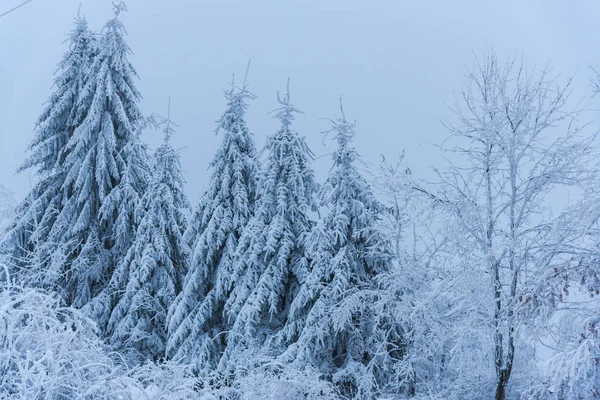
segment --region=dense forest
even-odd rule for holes
[[[121,14],[126,7],[116,3],[113,16],[100,31],[91,30],[84,16],[77,15],[48,100],[36,124],[27,156],[18,172],[32,171],[37,179],[29,194],[18,203],[9,189],[0,184],[0,398],[23,399],[491,399],[600,399],[600,199],[597,194],[600,177],[596,139],[598,123],[581,104],[570,98],[574,77],[557,75],[550,66],[534,70],[518,57],[504,61],[490,49],[465,71],[451,119],[443,122],[449,136],[431,156],[443,160],[446,167],[433,170],[434,179],[420,179],[401,157],[374,165],[363,160],[352,142],[355,135],[369,134],[344,113],[342,98],[322,137],[336,145],[326,179],[319,183],[311,164],[315,157],[303,134],[294,130],[295,117],[303,112],[292,101],[290,80],[281,93],[273,93],[273,113],[279,128],[267,137],[265,149],[257,149],[246,116],[255,97],[246,77],[224,84],[224,110],[214,129],[222,141],[209,165],[210,182],[198,204],[190,204],[185,193],[187,179],[171,139],[181,128],[171,118],[170,100],[165,114],[144,115]],[[152,150],[144,141],[145,131],[161,130],[164,143]]]

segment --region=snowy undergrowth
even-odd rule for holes
[[[149,363],[130,369],[126,368],[114,354],[107,352],[104,345],[97,335],[95,324],[76,309],[61,306],[57,296],[32,289],[26,289],[14,286],[6,286],[0,289],[0,398],[7,399],[189,399],[212,399],[213,397],[194,390],[197,380],[190,375],[184,367],[168,363],[161,365]]]
[[[322,379],[321,374],[315,369],[308,367],[304,369],[296,369],[268,359],[263,362],[255,360],[241,368],[236,379],[230,384],[214,390],[214,394],[218,400],[253,400],[257,399],[270,400],[284,399],[289,400],[334,400],[343,399],[334,385]]]

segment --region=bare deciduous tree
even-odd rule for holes
[[[515,362],[515,352],[520,331],[534,316],[530,311],[551,310],[555,300],[554,294],[544,295],[535,291],[541,276],[551,274],[555,266],[570,261],[561,250],[563,244],[573,240],[580,231],[561,224],[565,215],[553,215],[549,206],[556,206],[553,191],[560,186],[578,187],[589,177],[587,171],[594,135],[585,135],[576,122],[578,111],[567,111],[571,82],[570,78],[561,84],[549,66],[539,73],[528,71],[525,63],[513,59],[500,65],[493,50],[466,75],[462,95],[453,108],[457,121],[447,125],[451,135],[442,148],[442,152],[450,167],[443,172],[438,171],[439,189],[432,197],[448,211],[453,225],[454,236],[452,241],[458,261],[472,271],[474,277],[485,277],[486,287],[482,287],[485,313],[491,332],[495,378],[495,400],[504,400]]]

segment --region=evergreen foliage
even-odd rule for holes
[[[308,272],[308,261],[305,255],[306,241],[313,224],[309,214],[313,208],[316,188],[313,171],[310,166],[312,155],[303,137],[291,128],[295,113],[301,112],[290,102],[289,81],[285,98],[277,97],[281,107],[274,111],[274,117],[280,120],[281,128],[273,135],[269,137],[266,148],[268,154],[259,183],[259,192],[255,214],[245,229],[237,249],[232,276],[233,290],[226,304],[226,315],[230,325],[228,348],[221,362],[222,368],[235,363],[238,354],[251,346],[260,345],[283,327],[287,319],[289,308]]]
[[[81,121],[83,113],[79,109],[80,95],[86,84],[89,70],[98,52],[97,37],[88,27],[86,19],[78,14],[74,27],[69,36],[69,47],[60,63],[54,82],[55,88],[42,114],[37,121],[33,139],[29,147],[29,155],[18,171],[33,170],[39,180],[24,200],[17,206],[12,224],[8,227],[6,236],[0,245],[0,249],[7,264],[11,266],[13,276],[29,284],[53,288],[55,283],[62,279],[56,274],[49,274],[55,261],[56,253],[60,251],[58,244],[68,228],[61,217],[66,204],[74,194],[65,186],[68,171],[65,162],[68,152],[68,145]]]
[[[334,164],[329,176],[319,192],[320,206],[328,210],[307,238],[307,254],[311,261],[309,271],[291,305],[285,328],[281,335],[282,340],[292,343],[284,357],[299,366],[311,365],[319,368],[348,394],[368,393],[372,388],[366,366],[375,355],[375,349],[370,345],[376,328],[374,311],[368,297],[356,296],[353,302],[344,302],[345,298],[356,291],[374,287],[376,277],[387,270],[391,247],[389,241],[378,229],[382,208],[356,166],[357,154],[350,142],[355,133],[355,125],[347,121],[341,108],[341,116],[327,133],[332,133],[337,143],[337,149],[333,156]]]
[[[233,259],[242,231],[253,214],[259,167],[252,135],[245,122],[246,101],[254,98],[245,85],[239,89],[232,83],[231,89],[224,92],[228,107],[218,122],[217,133],[223,134],[223,141],[211,163],[212,173],[210,185],[194,211],[188,228],[184,236],[184,242],[190,249],[189,269],[181,292],[169,310],[167,356],[190,363],[196,370],[207,372],[214,368],[227,341],[224,332],[227,328],[223,315],[224,305],[229,296],[233,283]]]
[[[166,331],[166,318],[168,309],[181,289],[181,285],[186,272],[188,249],[182,240],[186,228],[189,205],[183,190],[184,182],[182,174],[179,155],[172,147],[169,142],[174,130],[169,116],[165,122],[164,132],[165,136],[164,143],[156,150],[152,180],[134,216],[139,222],[135,237],[124,259],[119,264],[113,276],[110,286],[111,293],[116,302],[108,321],[109,342],[117,349],[123,352],[132,352],[142,360],[150,359],[157,360],[163,357],[167,338]]]

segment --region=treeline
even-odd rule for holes
[[[77,18],[48,103],[37,123],[29,155],[20,170],[34,169],[39,181],[17,208],[0,246],[4,264],[5,296],[59,300],[51,307],[74,311],[77,320],[92,320],[103,343],[129,367],[167,362],[192,374],[197,392],[209,390],[224,398],[363,398],[482,399],[529,398],[586,399],[600,397],[598,322],[598,202],[595,195],[598,173],[592,125],[582,123],[580,110],[568,110],[571,80],[553,76],[549,70],[533,73],[514,61],[501,65],[492,51],[467,74],[453,122],[446,123],[451,135],[440,151],[448,164],[431,183],[415,179],[403,161],[382,164],[366,179],[352,141],[356,130],[341,108],[325,135],[337,144],[326,182],[316,183],[311,165],[314,155],[292,124],[300,109],[291,102],[289,84],[273,114],[281,126],[268,138],[262,163],[244,116],[253,97],[245,81],[225,90],[226,108],[216,126],[222,142],[211,162],[210,185],[194,208],[187,201],[178,152],[169,144],[176,127],[169,117],[144,116],[120,12],[126,10],[122,2],[99,34],[90,30],[84,17]],[[549,209],[549,199],[565,187],[575,188],[578,197],[559,211]],[[555,348],[546,374],[535,365],[540,339]],[[147,129],[162,129],[165,141],[152,153],[141,136]],[[52,397],[83,395],[56,385],[44,392]],[[19,358],[19,352],[7,351],[7,357]],[[16,309],[26,303],[10,300]],[[81,335],[96,335],[88,327]],[[11,372],[20,363],[5,366]]]

